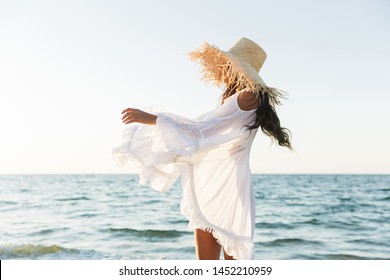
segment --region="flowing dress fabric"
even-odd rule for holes
[[[181,212],[189,219],[189,228],[193,229],[197,228],[211,232],[227,253],[237,259],[253,259],[253,238],[255,222],[255,204],[249,160],[250,150],[257,130],[249,131],[246,126],[254,123],[256,110],[246,111],[239,109],[238,102],[239,92],[230,97],[219,107],[195,120],[190,120],[176,115],[165,113],[157,113],[156,125],[131,124],[124,132],[124,141],[122,145],[113,149],[114,156],[119,165],[123,165],[130,159],[138,169],[141,184],[149,184],[158,191],[167,191],[180,175],[183,191],[183,195],[181,203]]]

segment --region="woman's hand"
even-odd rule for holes
[[[157,116],[152,114],[147,113],[138,109],[128,108],[122,111],[122,122],[126,124],[137,122],[139,123],[148,124],[152,125],[157,123],[156,122]]]

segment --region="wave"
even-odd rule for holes
[[[17,205],[18,203],[19,202],[12,201],[8,201],[0,200],[0,206],[1,204],[6,205]]]
[[[53,233],[57,231],[57,229],[44,229],[34,232],[33,232],[28,235],[32,236],[43,235],[48,235]]]
[[[82,197],[66,198],[60,199],[56,199],[56,201],[72,201],[87,200],[91,200],[87,197],[83,196]]]
[[[305,221],[301,222],[301,224],[305,224],[316,225],[320,225],[322,222],[319,220],[315,218]]]
[[[90,218],[98,216],[98,214],[90,213],[83,213],[85,214],[81,214],[73,216],[72,218]]]
[[[62,232],[67,230],[70,229],[65,227],[63,228],[53,228],[43,229],[29,233],[28,235],[30,236],[49,235],[58,232]]]
[[[370,258],[368,258],[361,256],[354,255],[348,254],[316,254],[315,257],[316,255],[319,259],[330,260],[366,260]]]
[[[360,223],[352,221],[348,222],[344,221],[330,221],[332,222],[328,222],[325,224],[324,225],[326,228],[335,229],[351,230],[356,231],[375,230],[375,229],[376,228],[365,225],[360,224]]]
[[[57,255],[62,253],[71,254],[78,254],[80,251],[76,249],[69,249],[56,245],[47,246],[39,245],[28,244],[24,245],[12,245],[0,246],[0,259],[19,258],[28,258],[28,259],[41,257],[47,255]]]
[[[288,259],[303,260],[367,260],[372,258],[365,257],[356,255],[348,254],[291,254]]]
[[[282,223],[275,223],[259,222],[261,223],[256,223],[255,227],[260,229],[269,228],[273,229],[277,228],[286,229],[293,229],[297,227],[292,224]]]
[[[366,239],[356,239],[352,240],[348,240],[345,242],[349,243],[353,243],[363,245],[377,246],[379,247],[385,245],[387,242],[383,240],[381,241],[382,240]]]
[[[169,238],[175,238],[180,237],[184,235],[189,234],[189,232],[172,230],[150,230],[152,229],[144,230],[139,230],[128,228],[110,228],[108,232],[117,233],[121,235],[129,235],[134,237],[147,238],[156,238],[160,239]]]
[[[374,228],[363,225],[360,223],[353,221],[321,221],[317,219],[314,218],[309,220],[297,223],[295,224],[309,225],[316,226],[320,226],[325,228],[334,229],[355,230],[355,231],[360,230],[367,230],[374,229]]]
[[[276,239],[272,241],[266,242],[257,242],[256,244],[260,246],[264,246],[271,247],[280,246],[299,245],[322,245],[323,243],[319,241],[308,240],[304,239],[296,238],[287,238],[285,239]]]
[[[176,225],[177,224],[181,224],[185,225],[188,224],[188,221],[183,219],[179,219],[177,220],[167,220],[166,222],[170,224]]]

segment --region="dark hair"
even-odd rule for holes
[[[269,93],[259,89],[259,105],[256,111],[256,117],[254,124],[245,126],[250,130],[256,129],[260,127],[263,132],[272,139],[277,141],[278,145],[286,147],[292,150],[292,146],[290,142],[291,132],[287,128],[281,127],[280,121],[278,117],[274,107],[270,101]],[[222,103],[228,97],[236,93],[239,89],[236,83],[231,83],[225,90],[222,96]]]
[[[270,102],[269,93],[259,91],[259,106],[256,111],[256,118],[254,124],[250,125],[251,126],[245,125],[249,130],[256,129],[260,127],[263,132],[268,136],[277,141],[280,146],[286,147],[292,150],[292,146],[290,142],[291,132],[287,128],[281,127],[280,121],[274,108]]]

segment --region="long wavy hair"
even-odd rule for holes
[[[291,136],[291,132],[287,128],[281,127],[280,121],[275,109],[270,102],[269,93],[261,90],[260,89],[258,93],[259,99],[259,105],[256,111],[256,117],[254,123],[251,125],[245,125],[250,130],[256,129],[260,127],[264,134],[268,136],[273,140],[274,140],[281,146],[286,147],[292,150],[292,146],[290,140]],[[225,99],[243,89],[238,87],[236,83],[231,83],[226,89],[221,98],[221,103],[223,103]]]

